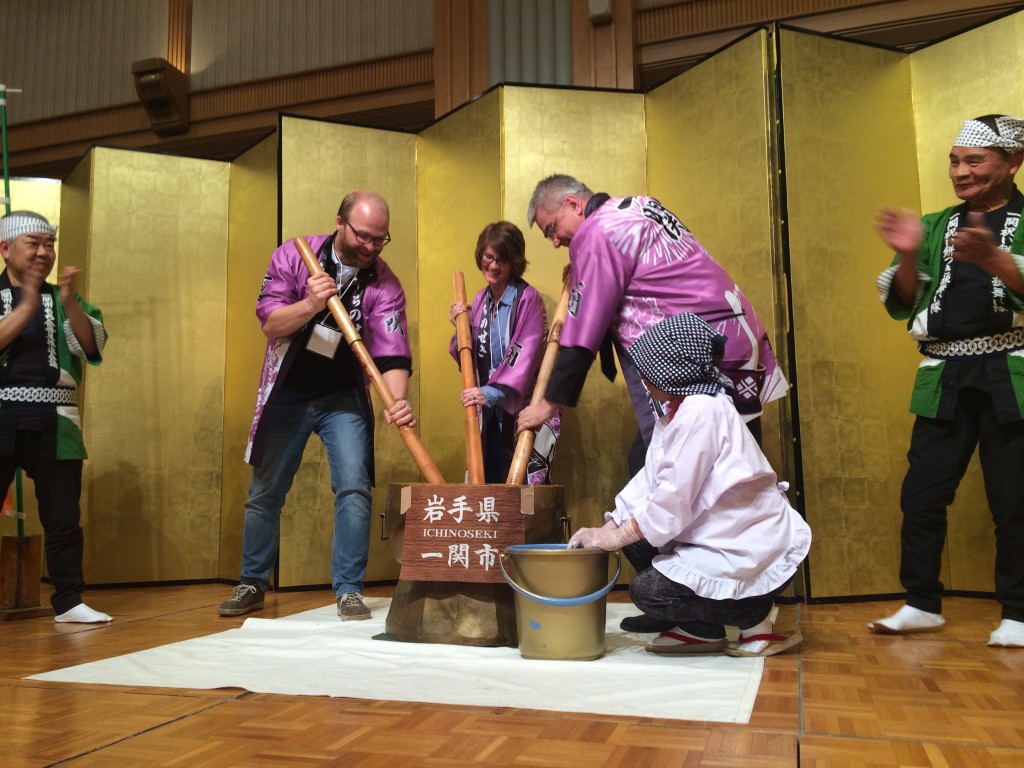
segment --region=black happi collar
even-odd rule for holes
[[[591,196],[585,207],[584,214],[584,218],[587,218],[595,211],[611,198],[607,193],[600,192]]]

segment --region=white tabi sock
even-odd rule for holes
[[[112,617],[104,613],[99,612],[91,608],[84,603],[80,603],[73,608],[55,617],[55,621],[59,623],[102,623],[111,621]]]
[[[773,630],[773,623],[770,612],[768,617],[758,624],[752,627],[745,629],[741,629],[740,634],[741,643],[744,637],[748,638],[756,635],[771,634]]]
[[[905,604],[895,613],[890,616],[868,624],[869,629],[877,633],[886,634],[898,634],[921,631],[936,630],[943,626],[945,621],[941,614],[926,612]]]
[[[1024,648],[1024,622],[1006,619],[1003,619],[998,628],[992,632],[987,646],[996,647],[1019,648]]]

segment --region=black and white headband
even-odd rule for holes
[[[680,396],[695,394],[716,395],[726,384],[714,361],[722,355],[726,339],[695,314],[682,313],[661,321],[643,333],[629,349],[628,353],[638,371],[644,379],[666,394]]]
[[[984,122],[972,119],[965,120],[959,134],[954,142],[954,146],[967,147],[982,147],[986,148],[995,147],[1011,152],[1024,151],[1024,119],[1005,116],[993,117],[997,131]]]
[[[39,233],[56,236],[58,227],[50,224],[41,216],[29,214],[15,213],[0,218],[0,240],[10,243],[19,236],[32,233]]]

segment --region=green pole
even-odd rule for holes
[[[7,107],[7,93],[9,89],[4,84],[0,84],[0,135],[2,135],[2,148],[5,214],[9,214],[11,209],[9,169],[8,158]],[[22,491],[22,477],[20,467],[15,474],[15,499],[16,511],[23,516]],[[25,536],[23,517],[17,517],[17,536]]]
[[[5,84],[0,84],[0,131],[2,137],[3,174],[4,180],[4,197],[5,213],[10,213],[10,190],[9,175],[8,152],[7,117],[7,99],[6,97],[8,90]]]

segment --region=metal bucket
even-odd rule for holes
[[[605,652],[606,595],[617,581],[621,568],[621,561],[616,551],[617,567],[614,576],[608,581],[608,558],[611,553],[598,549],[568,549],[565,544],[526,544],[509,546],[501,556],[501,569],[506,580],[515,592],[515,607],[520,653],[526,659],[589,660],[600,658]],[[512,578],[505,567],[506,558],[511,561],[516,579]]]

